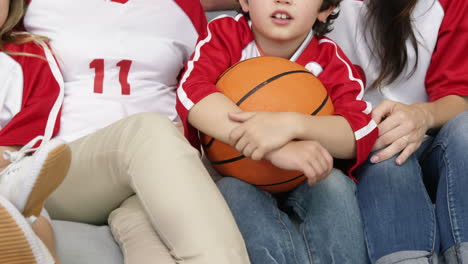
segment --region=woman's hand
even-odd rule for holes
[[[330,173],[333,167],[333,159],[329,152],[319,143],[316,141],[291,141],[284,146],[267,154],[266,158],[276,166],[283,169],[292,170],[298,170],[304,173],[304,174],[308,179],[308,184],[312,185],[326,178]]]
[[[265,154],[273,150],[281,147],[295,138],[298,126],[295,117],[296,113],[276,112],[240,112],[238,113],[229,113],[229,118],[233,121],[241,123],[239,126],[232,130],[229,136],[229,143],[245,156],[255,160],[259,160],[263,158]]]
[[[379,131],[379,137],[374,145],[373,150],[383,149],[371,157],[371,163],[377,163],[386,160],[401,152],[401,154],[397,157],[396,162],[399,165],[403,164],[409,157],[413,153],[419,148],[427,131],[432,126],[433,118],[427,110],[419,104],[407,105],[401,103],[385,100],[373,110],[372,117],[378,125]]]

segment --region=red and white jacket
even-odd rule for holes
[[[22,55],[13,55],[0,52],[0,146],[19,145],[24,145],[37,136],[46,134],[45,130],[48,122],[51,123],[48,138],[49,137],[58,133],[59,128],[61,97],[61,90],[63,85],[61,76],[57,65],[50,51],[44,43],[40,44],[33,42],[28,42],[24,44],[4,44],[5,51],[20,53],[27,53],[36,55],[42,58]]]
[[[408,67],[394,83],[379,88],[365,91],[364,98],[375,106],[385,99],[397,101],[408,104],[420,102],[434,101],[442,97],[450,95],[468,96],[468,19],[466,15],[468,11],[468,0],[446,0],[424,1],[420,0],[416,5],[412,15],[412,22],[417,42],[419,57],[417,68],[413,75],[408,78],[408,73],[412,70],[416,61],[415,52],[408,41]],[[379,63],[371,52],[373,43],[367,43],[365,35],[370,33],[364,31],[366,21],[365,16],[367,10],[366,1],[350,0],[343,0],[340,6],[340,15],[333,25],[334,29],[328,36],[337,42],[352,62],[362,68],[365,74],[367,86],[373,83],[378,75]]]
[[[197,130],[189,124],[187,120],[188,113],[195,103],[212,93],[219,92],[215,85],[217,78],[227,69],[240,61],[261,55],[253,36],[249,22],[244,16],[239,15],[234,18],[226,16],[219,17],[209,23],[207,35],[199,41],[191,59],[186,65],[186,70],[182,77],[177,93],[177,109],[185,128],[186,136],[194,147],[200,148]],[[333,102],[335,110],[335,115],[341,115],[348,121],[355,134],[357,150],[356,161],[353,168],[365,161],[377,137],[376,123],[370,117],[371,105],[363,100],[364,85],[358,73],[338,46],[328,38],[318,38],[311,32],[306,39],[290,59],[304,66],[317,76],[326,88]]]
[[[200,2],[196,0],[30,0],[24,20],[24,25],[27,31],[48,37],[61,69],[65,83],[65,93],[59,137],[68,141],[84,136],[130,115],[143,112],[151,112],[158,113],[174,121],[178,121],[177,113],[175,109],[176,91],[179,76],[184,64],[193,52],[199,35],[206,31],[206,18]]]

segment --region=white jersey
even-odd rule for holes
[[[177,116],[175,109],[175,91],[180,70],[193,52],[200,30],[204,30],[206,21],[199,1],[146,0],[31,0],[24,21],[24,26],[28,31],[48,37],[62,71],[65,83],[65,97],[62,111],[61,128],[59,136],[67,140],[72,140],[85,135],[130,115],[141,112],[157,112],[176,122]]]
[[[328,36],[338,43],[350,60],[356,65],[360,67],[365,75],[367,85],[364,99],[375,105],[386,99],[409,104],[420,102],[433,101],[451,94],[462,96],[468,96],[468,52],[466,48],[468,23],[466,16],[468,9],[468,0],[419,0],[412,14],[412,20],[419,53],[416,71],[408,78],[408,73],[412,71],[416,61],[414,50],[408,40],[408,66],[396,81],[379,89],[367,89],[378,77],[380,67],[365,38],[363,31],[366,23],[365,16],[367,10],[366,1],[352,0],[344,0],[341,4],[339,17],[333,24],[334,29]]]

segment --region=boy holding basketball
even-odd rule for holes
[[[264,158],[280,168],[301,171],[308,179],[309,185],[303,183],[290,192],[274,196],[247,183],[228,177],[221,179],[218,184],[234,215],[246,242],[252,263],[363,263],[367,262],[359,211],[354,193],[355,187],[351,179],[333,167],[332,157],[342,159],[355,159],[349,174],[366,159],[377,136],[376,124],[371,120],[371,105],[362,100],[363,83],[355,69],[336,44],[322,35],[328,32],[331,21],[338,16],[332,12],[341,0],[239,0],[244,14],[236,17],[220,17],[209,23],[207,36],[201,38],[181,80],[177,95],[178,99],[177,109],[185,126],[186,135],[195,147],[199,146],[197,130],[231,145],[244,155],[256,160]],[[242,112],[238,106],[218,91],[215,85],[217,78],[230,67],[240,61],[264,55],[286,58],[304,66],[320,79],[326,88],[334,104],[335,112],[333,116],[314,116],[288,112]],[[289,217],[297,217],[301,223],[298,231]]]

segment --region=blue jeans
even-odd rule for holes
[[[334,169],[326,179],[313,186],[309,186],[305,182],[289,193],[274,196],[269,193],[237,179],[226,177],[218,181],[218,185],[234,216],[246,243],[250,259],[252,264],[304,264],[308,263],[319,264],[345,263],[356,264],[367,263],[363,230],[355,192],[355,183],[348,177],[339,171]]]
[[[369,257],[372,263],[437,263],[437,255],[444,254],[447,263],[468,263],[468,154],[468,112],[465,111],[446,123],[436,136],[427,139],[418,150],[401,166],[395,165],[395,158],[377,164],[365,163],[357,172],[359,182],[357,189],[358,199],[363,221]]]

